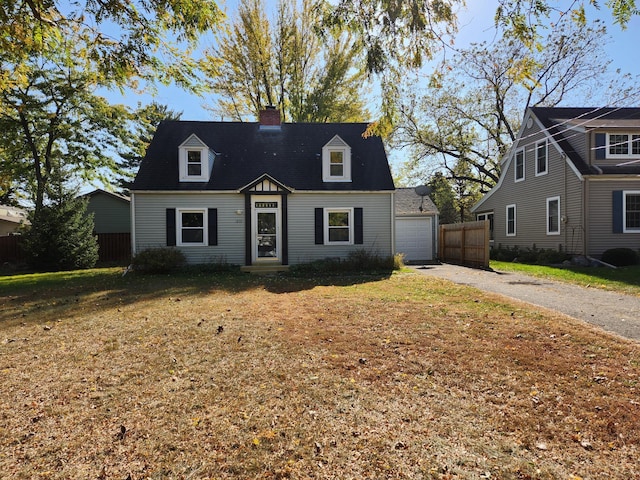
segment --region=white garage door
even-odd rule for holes
[[[396,218],[396,251],[399,253],[404,253],[406,262],[416,262],[433,260],[433,227],[432,218]]]

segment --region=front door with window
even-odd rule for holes
[[[267,262],[279,263],[281,260],[281,236],[280,232],[281,218],[278,199],[254,197],[252,200],[252,208],[253,212],[252,216],[253,248],[253,261],[258,263]]]

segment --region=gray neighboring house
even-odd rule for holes
[[[496,186],[481,199],[472,209],[478,219],[487,219],[491,221],[494,245],[561,249],[569,253],[600,257],[605,250],[616,247],[640,249],[640,108],[550,108],[534,107],[526,111],[521,128],[514,144],[501,162],[501,176]]]
[[[260,112],[260,122],[219,122],[165,121],[160,124],[143,160],[131,190],[132,238],[133,254],[149,247],[175,246],[184,253],[189,263],[225,262],[243,266],[283,266],[326,258],[345,258],[351,251],[364,250],[384,256],[393,255],[394,248],[393,182],[383,144],[379,137],[363,137],[367,124],[342,123],[328,124],[281,123],[279,111],[271,108]]]
[[[0,236],[7,236],[16,233],[22,224],[29,224],[26,211],[20,208],[10,206],[0,205]]]
[[[396,252],[404,254],[405,263],[412,264],[435,261],[437,255],[437,245],[439,221],[439,211],[428,195],[422,196],[418,195],[414,188],[397,188],[395,194],[395,218]]]
[[[87,213],[94,213],[94,232],[98,234],[109,233],[130,233],[131,227],[130,198],[125,196],[100,189],[97,189],[82,196],[88,199]]]

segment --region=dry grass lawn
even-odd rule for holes
[[[0,478],[5,479],[278,479],[631,479],[640,477],[640,345],[617,338],[582,323],[458,285],[406,272],[390,276],[311,280],[202,275],[120,277],[118,271],[110,270],[85,279],[7,287],[0,282]]]

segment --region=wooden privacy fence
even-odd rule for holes
[[[446,224],[440,226],[439,235],[439,260],[446,263],[451,263],[480,268],[489,268],[489,248],[490,244],[489,229],[489,220],[483,220],[481,221],[468,222],[457,224]]]
[[[117,261],[128,261],[131,257],[131,238],[130,233],[103,233],[97,234],[99,249],[99,260],[108,262]],[[24,261],[24,255],[20,247],[20,236],[2,236],[0,239],[0,264],[5,262],[14,263]]]
[[[131,256],[131,233],[104,233],[98,234],[99,254],[99,261],[117,261],[130,260]]]
[[[23,260],[23,256],[19,244],[20,236],[0,236],[0,264],[10,262],[10,263]]]

